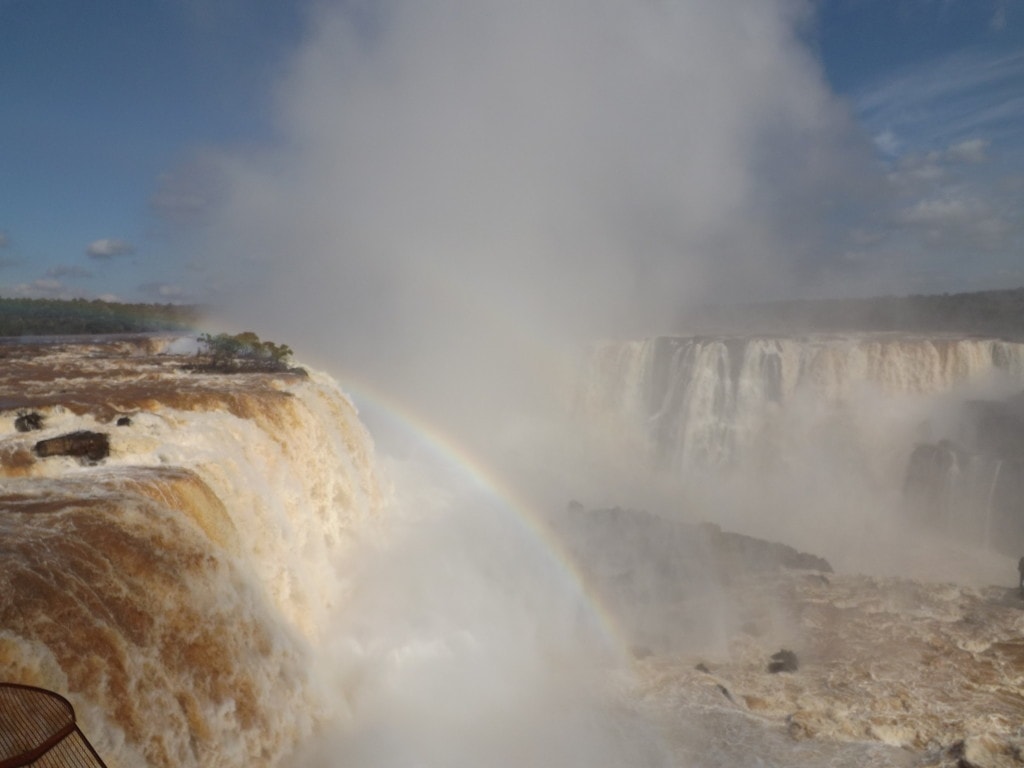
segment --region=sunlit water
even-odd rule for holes
[[[0,423],[0,677],[59,690],[71,698],[85,732],[111,766],[223,766],[284,763],[317,766],[773,766],[954,765],[964,754],[975,765],[1012,765],[1021,747],[1024,618],[1013,558],[890,525],[861,531],[847,563],[833,557],[837,573],[772,565],[729,568],[687,524],[626,514],[613,548],[583,534],[591,511],[535,510],[477,470],[443,458],[378,456],[351,403],[328,376],[195,374],[180,369],[187,358],[166,341],[4,346]],[[34,441],[79,429],[110,433],[112,455],[96,464],[33,456]],[[45,417],[42,432],[19,433],[13,419],[28,407]],[[771,656],[784,647],[797,654],[797,671],[768,673]]]

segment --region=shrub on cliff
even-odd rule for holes
[[[199,336],[200,356],[206,359],[206,368],[222,371],[262,371],[277,372],[290,370],[289,361],[293,353],[287,345],[262,340],[250,330],[242,333],[233,335],[224,333],[213,335],[206,333]]]

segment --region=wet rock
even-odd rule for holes
[[[724,531],[716,524],[696,524],[669,516],[618,507],[590,510],[572,500],[563,512],[550,515],[551,529],[561,540],[570,559],[596,591],[602,595],[602,602],[625,632],[631,647],[647,648],[658,655],[680,651],[699,637],[709,640],[716,631],[708,624],[703,606],[709,583],[728,589],[732,585],[755,586],[768,578],[786,578],[789,571],[832,572],[830,564],[822,558],[800,552],[790,546]]]
[[[918,519],[927,521],[945,520],[948,516],[951,499],[950,489],[962,466],[966,464],[967,458],[962,449],[947,439],[934,444],[918,444],[912,452],[904,476],[904,497],[912,514]]]
[[[771,660],[768,666],[768,673],[795,672],[798,668],[798,660],[795,653],[787,649],[783,649],[771,656]]]
[[[1018,457],[1024,455],[1024,392],[1001,401],[971,400],[965,404],[964,424],[960,427],[969,444],[980,453],[1003,458]]]
[[[77,457],[94,462],[106,458],[109,454],[109,439],[108,434],[82,430],[37,442],[34,447],[35,454],[41,458],[61,455]]]
[[[15,427],[18,432],[25,432],[41,430],[43,419],[42,415],[36,412],[24,412],[19,414],[15,420]]]
[[[960,526],[960,532],[975,536],[984,544],[1005,554],[1018,555],[1024,544],[1024,392],[1002,400],[971,400],[961,403],[953,424],[942,429],[951,438],[917,445],[910,456],[904,477],[904,497],[908,512],[918,520],[928,522],[937,527],[948,527],[951,521]]]
[[[965,739],[959,740],[950,745],[946,751],[949,760],[958,768],[1002,768],[1006,766],[1023,764],[1019,751],[1015,745],[987,734],[969,736]]]
[[[817,571],[831,573],[833,569],[826,559],[812,554],[802,552],[782,543],[763,540],[741,534],[723,531],[718,525],[711,523],[702,523],[698,527],[708,546],[715,554],[717,560],[726,572],[760,572],[774,570],[782,567],[797,570]]]
[[[789,736],[796,741],[803,741],[814,738],[822,728],[822,718],[819,713],[803,710],[799,710],[787,716],[786,721],[786,729]]]

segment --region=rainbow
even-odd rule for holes
[[[572,593],[587,610],[589,625],[597,631],[604,647],[618,663],[626,664],[632,657],[629,643],[611,612],[604,604],[599,594],[592,588],[554,532],[532,504],[479,458],[471,453],[453,437],[402,403],[386,394],[347,377],[341,377],[341,386],[365,422],[367,415],[386,421],[388,429],[396,432],[413,447],[444,467],[476,491],[497,503],[500,512],[514,522],[545,555]]]

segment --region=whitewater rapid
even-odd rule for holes
[[[372,461],[373,446],[353,407],[334,382],[321,374],[238,375],[188,372],[169,338],[3,344],[0,429],[0,524],[3,540],[0,598],[0,678],[67,692],[87,732],[110,765],[170,766],[272,764],[330,713],[333,698],[320,689],[311,655],[346,589],[334,564],[352,544],[353,533],[379,513],[380,497]],[[39,440],[82,429],[110,434],[110,456],[94,464],[70,457],[36,458],[31,447]],[[42,431],[17,432],[15,418],[28,411],[42,416]]]
[[[755,458],[753,453],[770,450],[786,419],[840,417],[858,407],[860,416],[873,407],[890,415],[893,402],[903,405],[939,394],[1005,392],[1024,386],[1024,343],[988,339],[912,337],[892,335],[812,336],[804,338],[712,337],[664,337],[595,344],[582,378],[577,407],[585,420],[619,419],[622,425],[642,430],[649,460],[683,473]],[[875,438],[870,421],[852,430],[862,437]],[[806,413],[808,408],[829,408],[829,413]]]
[[[973,401],[994,402],[1024,390],[1024,344],[996,339],[863,334],[855,335],[672,337],[602,342],[592,347],[574,403],[579,433],[610,466],[622,466],[667,489],[661,496],[687,497],[703,516],[709,508],[717,521],[768,537],[775,535],[819,551],[845,567],[866,568],[878,565],[852,556],[850,544],[862,541],[866,522],[873,530],[904,514],[908,469],[916,447],[957,444],[959,460],[934,469],[924,463],[929,455],[922,450],[917,472],[927,487],[920,489],[932,508],[937,494],[944,499],[943,514],[926,513],[934,526],[984,546],[1002,545],[1008,554],[1024,546],[1024,527],[1014,521],[1021,518],[1013,469],[998,477],[1001,456],[990,456],[965,436],[964,415]]]
[[[192,347],[178,339],[103,339],[0,344],[0,679],[55,689],[74,703],[83,731],[110,766],[344,765],[371,768],[506,766],[893,766],[1016,765],[1023,750],[1024,603],[1016,592],[1015,558],[894,516],[879,500],[899,498],[911,452],[946,428],[939,403],[1013,390],[1023,373],[1021,347],[979,339],[668,339],[600,345],[591,359],[575,412],[600,436],[610,434],[657,474],[757,477],[762,484],[732,494],[691,487],[657,510],[592,509],[578,503],[538,511],[463,463],[432,465],[419,456],[379,456],[351,401],[331,378],[316,371],[236,374],[189,371]],[[36,442],[80,430],[107,433],[111,455],[99,460],[36,455]],[[800,659],[798,668],[773,675],[767,665],[784,648]],[[39,415],[42,430],[19,432],[18,417]],[[731,526],[806,550],[730,533]],[[870,493],[835,499],[869,480]],[[696,524],[698,509],[723,527]],[[800,486],[800,466],[817,472]]]

